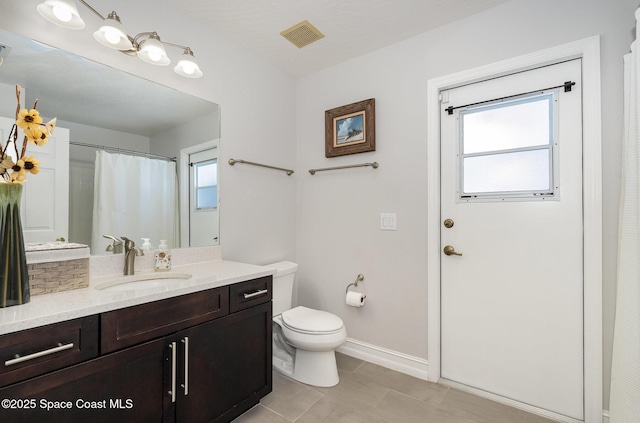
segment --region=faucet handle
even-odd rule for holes
[[[113,244],[115,245],[122,244],[122,241],[118,239],[113,236],[109,235],[103,235],[103,237],[109,239],[113,240]]]
[[[123,242],[113,236],[109,235],[103,235],[103,237],[109,239],[113,240],[113,241],[112,245],[107,246],[106,251],[113,252],[113,254],[118,254],[122,253],[122,250]]]
[[[135,247],[135,242],[132,240],[124,236],[121,236],[121,238],[124,242],[125,240],[125,250],[127,250],[131,249]]]

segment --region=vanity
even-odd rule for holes
[[[176,267],[171,271],[182,276],[160,286],[126,289],[111,289],[114,283],[128,283],[124,278],[92,280],[88,288],[33,297],[30,303],[0,310],[0,414],[9,421],[124,422],[229,422],[259,402],[272,389],[272,268],[219,260]]]

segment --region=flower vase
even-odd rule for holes
[[[20,205],[23,187],[20,183],[0,183],[0,278],[1,282],[0,289],[0,308],[29,303],[30,297],[29,282],[25,250],[20,214]]]

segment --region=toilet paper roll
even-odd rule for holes
[[[366,295],[362,293],[354,291],[349,291],[346,295],[346,304],[350,306],[356,307],[360,307],[364,306],[366,297]]]

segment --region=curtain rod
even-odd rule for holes
[[[176,162],[178,158],[174,157],[170,157],[148,153],[114,147],[90,144],[70,141],[70,145],[106,150],[112,151],[150,158],[155,158],[163,160]]]
[[[564,92],[571,92],[573,87],[576,83],[572,81],[567,81],[560,85],[536,90],[507,96],[494,99],[477,102],[455,107],[451,106],[443,109],[448,112],[448,115],[452,115],[454,110],[462,108],[484,104],[496,101],[506,100],[509,99],[525,95],[533,94],[559,88],[564,88]]]

